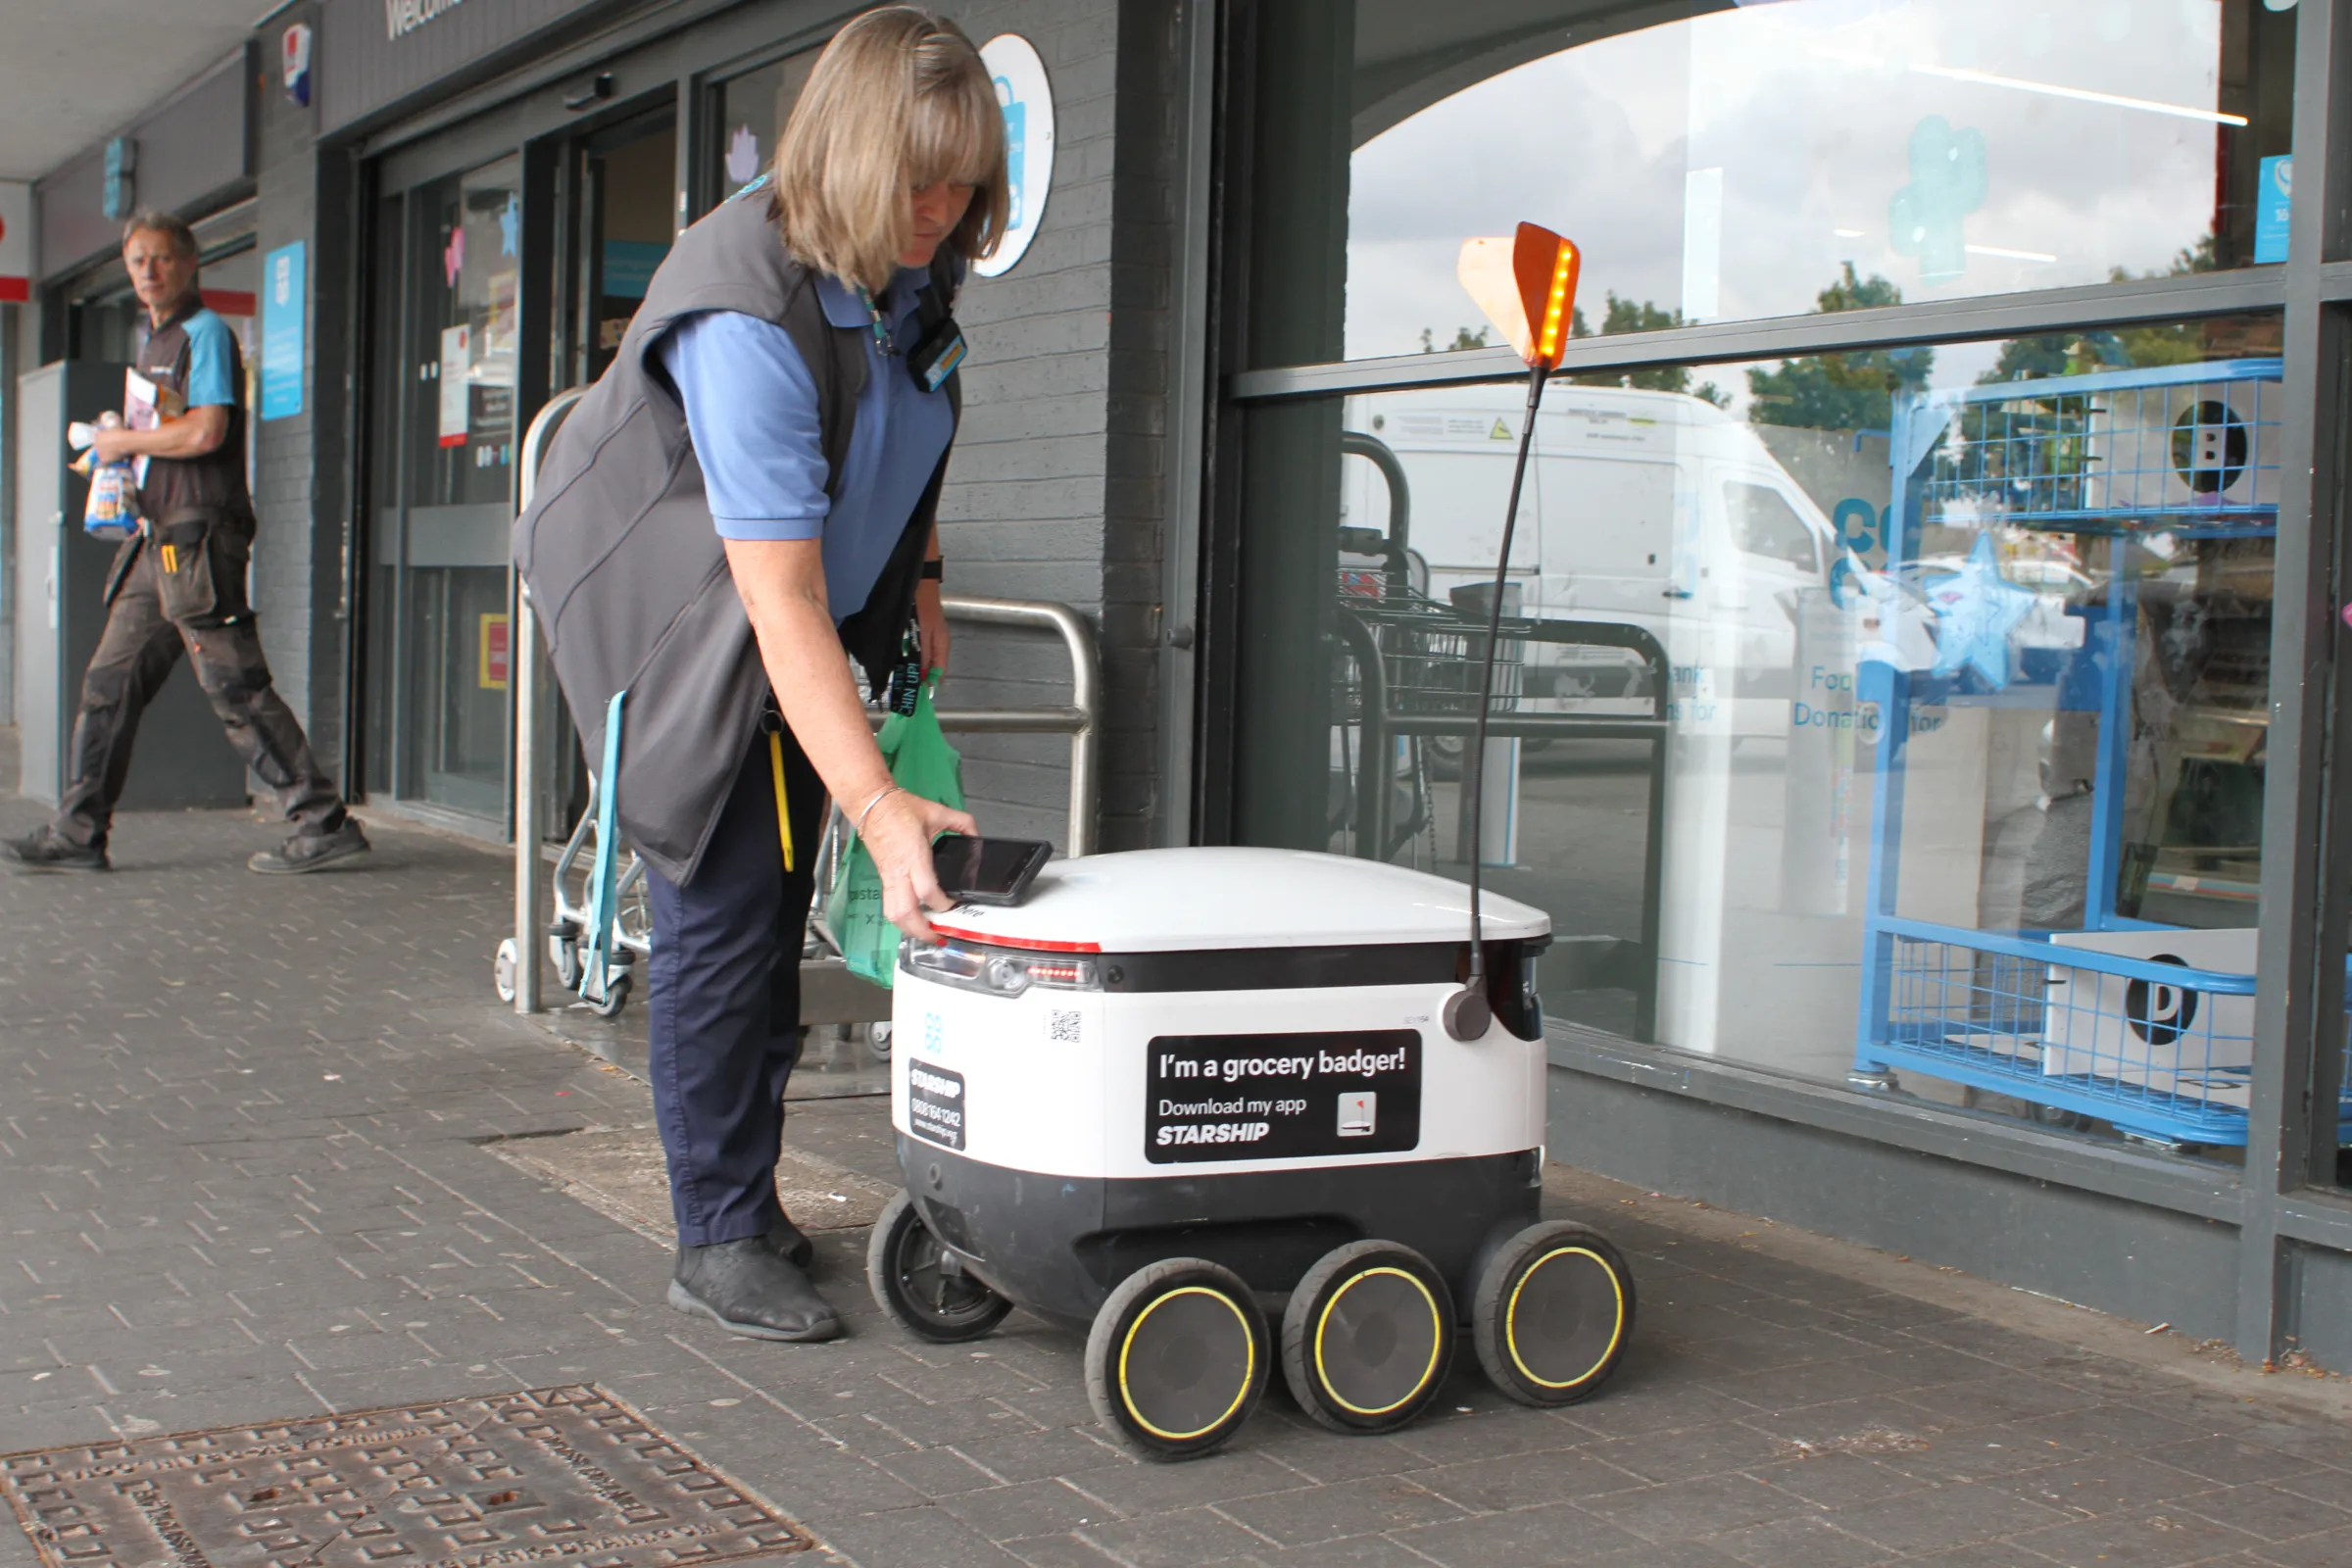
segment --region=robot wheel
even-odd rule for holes
[[[1616,1248],[1597,1232],[1566,1222],[1542,1222],[1517,1232],[1495,1249],[1480,1271],[1472,1314],[1473,1334],[1480,1361],[1496,1390],[1524,1404],[1554,1408],[1575,1403],[1595,1394],[1613,1372],[1632,1335],[1637,1308],[1633,1275]]]
[[[1441,1391],[1450,1368],[1456,1344],[1453,1299],[1443,1275],[1420,1252],[1396,1243],[1368,1240],[1338,1248],[1311,1267],[1292,1295],[1283,1322],[1282,1358],[1286,1380],[1306,1414],[1321,1425],[1342,1433],[1382,1434],[1406,1426]]]
[[[1263,1394],[1271,1360],[1269,1328],[1250,1287],[1233,1271],[1201,1258],[1174,1258],[1141,1268],[1116,1287],[1095,1317],[1085,1353],[1089,1397],[1102,1423],[1125,1446],[1146,1459],[1172,1460],[1203,1455],[1226,1443],[1250,1416]]]
[[[909,1193],[902,1189],[888,1203],[870,1231],[867,1259],[869,1290],[886,1316],[915,1337],[936,1344],[956,1344],[978,1339],[993,1331],[1014,1304],[964,1271],[925,1226]]]

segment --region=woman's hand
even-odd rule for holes
[[[901,789],[893,789],[868,809],[860,834],[880,876],[884,914],[908,938],[927,941],[935,938],[925,911],[949,909],[955,903],[939,888],[930,848],[932,839],[944,831],[977,835],[977,826],[972,816]]]
[[[935,579],[923,579],[916,586],[915,603],[923,673],[927,676],[935,671],[944,674],[948,665],[952,637],[943,602],[942,583]]]

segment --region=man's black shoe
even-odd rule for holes
[[[788,1217],[783,1217],[763,1238],[778,1256],[804,1271],[811,1271],[816,1260],[812,1241]]]
[[[785,1342],[812,1342],[832,1339],[842,1331],[839,1316],[809,1283],[805,1272],[778,1254],[768,1235],[699,1247],[682,1247],[668,1294],[669,1303],[678,1310],[707,1317],[729,1332],[746,1337]]]
[[[316,870],[329,863],[368,853],[371,847],[357,821],[347,818],[333,833],[293,837],[276,850],[258,853],[248,859],[249,870],[263,874],[299,874]]]
[[[0,842],[0,852],[19,864],[33,868],[79,871],[106,871],[112,867],[104,849],[77,845],[51,827],[45,826],[32,834]]]

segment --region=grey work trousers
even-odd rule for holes
[[[128,771],[139,719],[184,653],[236,753],[274,793],[278,808],[303,836],[333,833],[346,816],[339,792],[318,765],[300,724],[273,687],[253,618],[248,615],[229,625],[200,628],[173,623],[163,612],[150,544],[138,540],[109,606],[108,621],[85,673],[71,743],[71,776],[52,826],[74,844],[102,849]]]

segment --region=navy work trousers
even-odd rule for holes
[[[649,968],[650,1070],[681,1246],[704,1246],[765,1234],[782,1217],[773,1180],[783,1126],[782,1097],[800,1052],[800,961],[825,797],[812,768],[788,731],[780,737],[795,854],[794,870],[784,869],[768,733],[756,737],[694,876],[681,886],[647,868],[653,938]]]

